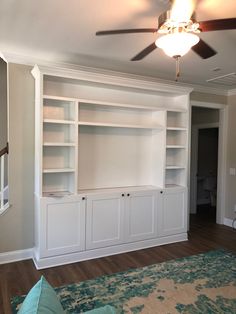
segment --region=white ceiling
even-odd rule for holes
[[[156,27],[158,15],[168,7],[168,0],[42,0],[38,1],[26,0],[0,0],[0,51],[29,56],[44,60],[58,62],[65,62],[103,68],[136,74],[147,75],[170,80],[174,80],[175,72],[175,65],[174,60],[164,55],[162,51],[157,49],[142,61],[136,62],[128,61],[135,55],[155,40],[156,35],[150,34],[136,34],[96,37],[95,32],[99,30],[127,28]],[[236,30],[204,33],[199,36],[215,49],[219,54],[207,60],[203,60],[191,51],[181,60],[181,82],[192,83],[211,86],[206,80],[221,75],[236,72]],[[236,17],[236,0],[201,0],[196,11],[198,20],[203,20]],[[212,70],[217,67],[222,69],[216,73]]]

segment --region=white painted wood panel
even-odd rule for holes
[[[158,231],[159,235],[164,236],[172,235],[180,233],[183,233],[187,231],[187,196],[186,189],[172,188],[163,190],[161,194],[161,198],[159,198],[158,215]]]
[[[157,236],[157,191],[150,191],[134,192],[130,191],[132,192],[126,194],[125,208],[126,226],[126,234],[127,234],[126,238],[128,242],[144,240],[154,238]]]
[[[132,186],[153,185],[153,143],[151,130],[143,130],[94,127],[88,127],[84,126],[79,128],[79,142],[78,183],[79,189],[86,189],[107,188],[127,186]],[[160,174],[159,167],[162,166],[155,162],[156,171]],[[157,141],[156,143],[157,147],[160,147]]]
[[[123,198],[119,192],[114,194],[108,194],[92,196],[87,196],[86,221],[86,249],[92,249],[109,246],[120,244],[124,242],[124,196]]]
[[[81,251],[85,249],[85,201],[64,201],[60,198],[58,199],[45,199],[43,200],[41,209],[42,213],[41,230],[41,234],[42,240],[40,249],[41,253],[41,257],[45,257],[65,254],[75,252]]]

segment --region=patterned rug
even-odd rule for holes
[[[162,314],[186,313],[197,314],[236,313],[236,256],[223,250],[219,250],[206,253],[170,261],[157,264],[145,267],[126,271],[107,276],[103,276],[95,279],[60,287],[55,289],[59,297],[64,308],[70,313],[80,313],[109,304],[115,307],[118,314],[122,313],[143,314],[159,313]],[[17,313],[16,312],[25,297],[13,297],[12,303],[13,313]]]

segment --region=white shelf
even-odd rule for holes
[[[167,112],[171,112],[176,113],[174,112],[179,113],[185,113],[188,111],[185,109],[178,108],[180,109],[176,108],[177,109],[171,108],[167,108],[166,110]]]
[[[50,95],[43,95],[43,99],[53,100],[64,101],[69,101],[73,102],[74,101],[78,101],[78,100],[77,98],[65,97]]]
[[[183,166],[169,165],[167,166],[166,167],[167,170],[178,169],[184,169],[187,167]]]
[[[43,173],[62,173],[75,172],[75,169],[71,168],[64,168],[60,169],[56,168],[55,169],[51,168],[53,169],[43,169]]]
[[[164,108],[148,106],[137,105],[125,104],[119,103],[115,103],[103,101],[92,100],[82,99],[78,99],[79,103],[84,104],[88,104],[96,106],[96,105],[112,107],[127,108],[133,109],[136,110],[140,110],[155,111],[159,111],[164,110]]]
[[[164,127],[160,126],[142,125],[126,124],[110,123],[101,123],[95,122],[79,121],[79,123],[78,124],[82,126],[91,126],[106,127],[110,127],[127,128],[144,129],[153,129],[164,130]]]
[[[178,127],[168,127],[165,129],[172,131],[186,131],[187,129],[188,128]]]
[[[60,124],[75,124],[75,121],[69,120],[52,119],[43,119],[44,124],[45,123]]]
[[[43,196],[46,197],[56,197],[60,198],[66,196],[72,195],[72,193],[68,191],[46,191],[48,192],[43,192]]]
[[[172,184],[166,184],[165,187],[167,189],[181,188],[185,188],[186,187],[182,185]]]
[[[48,147],[53,146],[69,147],[73,147],[76,146],[75,143],[61,143],[49,142],[45,142],[44,141],[43,146],[50,146]]]
[[[162,188],[160,187],[149,185],[146,186],[127,186],[121,187],[107,188],[89,189],[82,189],[78,190],[78,194],[92,194],[109,193],[123,193],[127,192],[144,191],[148,191],[159,190]]]
[[[166,148],[169,149],[183,149],[187,147],[183,145],[182,145],[166,145]]]

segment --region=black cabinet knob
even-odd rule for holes
[[[129,197],[130,195],[128,192],[127,196]]]
[[[123,197],[126,195],[123,193],[122,196]]]
[[[87,197],[82,197],[82,200],[85,200],[86,198]]]
[[[161,195],[163,192],[164,191],[160,191]]]

